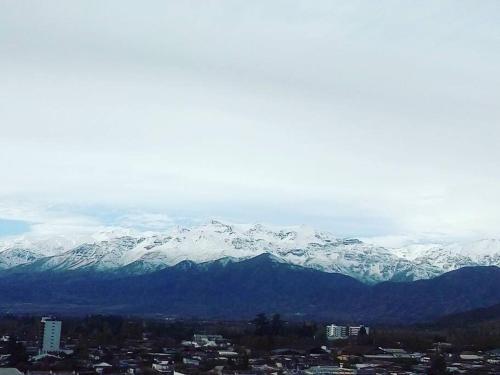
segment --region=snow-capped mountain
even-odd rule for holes
[[[413,245],[395,249],[369,244],[356,239],[343,239],[326,232],[320,232],[305,226],[278,228],[267,227],[260,224],[252,225],[229,224],[218,221],[213,221],[207,224],[189,228],[174,228],[164,233],[138,233],[120,230],[96,234],[82,242],[83,238],[71,244],[58,238],[50,246],[50,241],[28,243],[20,241],[13,241],[0,245],[0,269],[14,269],[24,271],[38,271],[87,270],[104,271],[111,270],[130,273],[147,273],[180,263],[187,260],[197,263],[216,261],[235,262],[268,253],[285,262],[328,272],[338,272],[370,283],[388,280],[410,280],[428,278],[465,266],[486,265],[500,265],[500,240],[486,240],[463,244],[435,245]]]
[[[395,253],[401,257],[408,260],[413,264],[415,272],[414,279],[424,279],[437,276],[443,273],[467,266],[500,266],[500,240],[496,239],[484,239],[481,240],[463,243],[455,243],[440,245],[436,244],[426,245],[410,246],[400,249],[395,249]]]
[[[144,240],[143,238],[135,238],[127,236],[116,238],[112,240],[106,240],[93,243],[80,245],[69,251],[56,255],[39,259],[29,265],[30,268],[39,271],[53,270],[55,271],[66,270],[91,269],[99,271],[103,271],[117,268],[126,264],[125,259],[128,252],[135,248],[138,244]]]
[[[8,269],[25,264],[30,264],[44,257],[42,254],[35,252],[30,249],[14,247],[8,248],[0,252],[0,270],[4,269]]]
[[[121,237],[130,236],[138,237],[137,233],[128,229],[112,228],[112,229],[92,234],[62,235],[51,236],[47,235],[35,237],[29,235],[12,238],[7,238],[0,242],[0,270],[33,263],[38,260],[55,256],[72,250],[76,250],[77,247],[86,244],[91,245],[116,239]],[[92,256],[89,252],[89,261]]]

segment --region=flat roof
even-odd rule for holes
[[[23,373],[16,368],[0,368],[0,375],[23,375]]]

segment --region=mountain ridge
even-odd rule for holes
[[[409,324],[433,321],[441,316],[493,305],[500,303],[500,268],[495,266],[467,267],[447,273],[432,279],[401,283],[388,281],[373,285],[363,283],[351,277],[337,273],[330,273],[286,263],[270,254],[263,254],[240,262],[217,262],[199,263],[185,261],[158,271],[139,275],[118,273],[113,274],[90,270],[63,271],[59,272],[48,271],[25,274],[0,274],[0,311],[32,313],[34,311],[69,314],[104,313],[133,314],[155,314],[184,317],[221,318],[248,318],[260,312],[280,312],[292,318],[305,319],[309,318],[385,324]]]
[[[59,238],[54,248],[50,249],[47,239],[43,244],[44,249],[40,249],[35,241],[31,247],[25,241],[18,244],[14,242],[0,247],[0,271],[31,272],[85,269],[141,274],[152,272],[174,265],[184,260],[202,263],[226,258],[241,261],[267,252],[286,262],[327,272],[336,272],[351,276],[370,284],[389,280],[404,281],[431,278],[452,270],[467,266],[500,265],[500,240],[482,240],[466,245],[457,244],[408,246],[401,248],[387,248],[367,243],[355,238],[338,238],[330,233],[318,231],[306,226],[272,228],[261,225],[230,224],[215,220],[206,224],[190,228],[175,227],[163,233],[135,233],[131,231],[115,231],[109,234],[104,233],[91,236],[74,246],[68,245],[69,241]]]

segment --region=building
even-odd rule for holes
[[[0,368],[0,375],[23,375],[23,373],[16,368]]]
[[[60,342],[62,322],[54,319],[53,317],[43,317],[41,321],[42,325],[42,333],[41,331],[42,342],[41,349],[42,353],[56,352],[60,352]]]
[[[102,374],[106,372],[108,372],[112,369],[112,365],[108,363],[104,362],[100,362],[102,363],[94,364],[93,367],[98,374]]]
[[[352,336],[358,336],[359,333],[362,327],[365,329],[366,334],[369,334],[369,328],[362,325],[358,326],[340,326],[333,324],[326,326],[326,334],[328,340],[332,340],[345,339]]]
[[[307,375],[354,375],[358,372],[354,369],[352,369],[335,366],[314,366],[305,370],[304,373]]]
[[[349,336],[358,336],[359,333],[362,327],[365,329],[365,333],[368,334],[369,334],[369,327],[366,327],[362,325],[358,326],[349,326],[348,328]]]
[[[163,374],[172,375],[174,374],[174,366],[173,361],[158,361],[154,363],[153,362],[152,367],[153,369]]]
[[[329,340],[333,340],[344,339],[348,337],[348,328],[345,326],[340,326],[333,324],[326,326],[326,331],[327,339]]]

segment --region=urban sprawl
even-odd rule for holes
[[[361,324],[347,325],[286,322],[277,314],[269,317],[260,313],[254,320],[243,322],[182,321],[165,318],[148,319],[96,316],[62,319],[51,317],[8,317],[0,318],[0,375],[46,375],[141,374],[147,375],[170,374],[309,374],[313,375],[342,374],[500,374],[500,348],[474,349],[448,342],[443,337],[428,338],[402,330],[398,342],[398,330],[372,328]]]

